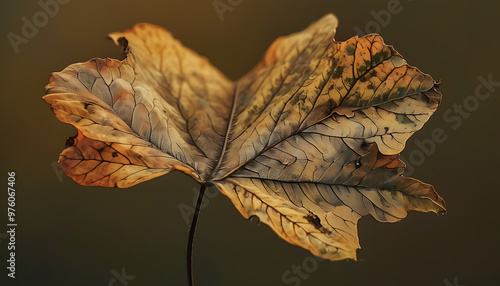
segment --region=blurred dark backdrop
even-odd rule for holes
[[[44,21],[38,1],[3,0],[0,9],[1,34],[1,177],[6,182],[8,170],[17,172],[17,285],[186,285],[185,256],[188,228],[179,206],[191,206],[198,188],[195,182],[183,174],[175,173],[126,189],[112,189],[84,187],[61,175],[55,164],[66,138],[75,134],[75,129],[57,120],[41,97],[51,72],[61,70],[70,64],[96,57],[123,58],[122,51],[105,38],[108,33],[125,29],[139,22],[148,22],[165,27],[187,46],[210,59],[212,63],[232,79],[238,79],[258,62],[269,45],[276,37],[298,31],[327,13],[334,12],[341,22],[335,39],[343,41],[361,32],[378,32],[412,64],[442,81],[443,104],[426,125],[409,140],[402,157],[414,159],[415,171],[410,175],[433,185],[448,204],[448,215],[440,216],[412,212],[400,223],[384,224],[367,217],[360,221],[359,232],[362,249],[359,262],[312,262],[310,253],[280,240],[267,226],[244,220],[225,196],[212,196],[202,211],[196,235],[194,264],[196,285],[299,285],[282,281],[282,275],[296,265],[310,269],[299,281],[303,285],[490,285],[498,284],[499,224],[498,152],[500,87],[491,87],[491,96],[484,100],[474,100],[481,77],[500,82],[498,1],[421,1],[402,0],[395,6],[394,1],[296,1],[232,0],[134,1],[60,0],[59,11]],[[7,193],[1,192],[0,281],[7,281],[5,263],[7,257],[5,231]],[[31,21],[36,14],[41,28],[15,50],[7,35],[13,33],[22,36],[23,17]],[[416,142],[431,138],[434,128],[443,128],[447,139],[421,160],[413,152],[423,152]],[[465,101],[469,109],[459,125],[454,106]],[[136,278],[120,283],[114,272],[121,271]],[[232,6],[220,16],[213,3]],[[389,21],[387,17],[388,4],[393,11]]]

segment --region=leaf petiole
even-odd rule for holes
[[[197,221],[204,195],[207,185],[203,184],[200,189],[195,210],[192,221],[190,227],[187,249],[187,268],[188,284],[189,286],[193,286],[193,269],[192,262],[193,250],[194,236],[196,228]]]

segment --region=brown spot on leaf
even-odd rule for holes
[[[317,229],[321,231],[323,233],[329,233],[329,231],[328,231],[322,226],[320,218],[318,216],[311,212],[309,212],[304,218]]]

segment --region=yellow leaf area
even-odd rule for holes
[[[176,170],[186,173],[202,184],[213,185],[229,198],[244,217],[256,216],[289,243],[303,247],[317,256],[332,260],[356,259],[356,249],[360,248],[357,232],[357,222],[362,216],[369,215],[382,222],[394,222],[403,219],[409,210],[440,213],[445,211],[445,204],[431,185],[402,176],[405,166],[399,157],[407,139],[422,127],[439,105],[441,97],[432,78],[406,63],[402,56],[375,34],[340,42],[334,40],[337,18],[329,14],[299,33],[279,38],[270,46],[263,59],[253,70],[235,82],[229,80],[203,57],[185,47],[165,29],[148,24],[139,24],[126,31],[108,35],[115,43],[125,48],[128,57],[123,61],[96,58],[84,63],[73,64],[51,76],[44,100],[49,103],[58,119],[77,127],[78,135],[69,139],[59,161],[65,173],[81,185],[125,188]]]

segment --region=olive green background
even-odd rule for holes
[[[0,7],[1,34],[1,121],[1,180],[7,181],[7,171],[15,170],[17,181],[17,285],[122,285],[119,281],[110,284],[113,269],[135,276],[127,285],[186,285],[185,256],[188,228],[178,205],[192,206],[198,187],[192,179],[180,173],[173,173],[128,189],[113,189],[79,186],[53,168],[67,138],[77,133],[74,128],[57,120],[41,97],[51,72],[61,70],[70,64],[96,57],[123,58],[122,50],[106,38],[107,33],[125,29],[138,22],[150,22],[167,28],[188,47],[209,58],[211,62],[232,79],[238,79],[258,62],[269,45],[276,37],[299,31],[328,12],[336,13],[340,22],[336,39],[342,41],[354,36],[356,25],[362,30],[374,17],[370,12],[386,9],[388,1],[270,1],[244,0],[220,20],[211,0],[155,1],[120,1],[74,0],[60,7],[60,11],[26,44],[21,44],[16,55],[6,35],[11,32],[21,35],[22,17],[30,19],[40,8],[36,1],[3,0]],[[212,196],[201,213],[195,241],[194,269],[196,285],[299,285],[281,281],[283,273],[304,262],[310,271],[300,285],[454,285],[455,276],[459,285],[498,285],[499,228],[498,147],[500,86],[465,119],[457,130],[452,128],[453,122],[445,119],[445,112],[475,94],[479,75],[500,82],[499,35],[500,20],[498,13],[500,6],[497,1],[420,1],[400,0],[402,11],[393,15],[389,24],[379,30],[386,43],[393,45],[412,64],[442,81],[443,104],[426,125],[409,140],[402,157],[408,158],[419,147],[415,141],[429,139],[434,128],[442,128],[447,136],[411,175],[433,185],[447,203],[448,213],[444,216],[412,212],[401,222],[389,225],[365,216],[359,223],[360,261],[323,262],[313,265],[309,252],[280,240],[266,225],[244,220],[224,195]],[[0,237],[0,284],[14,282],[6,277],[7,240]],[[7,192],[2,191],[0,197],[0,234],[5,233]]]

